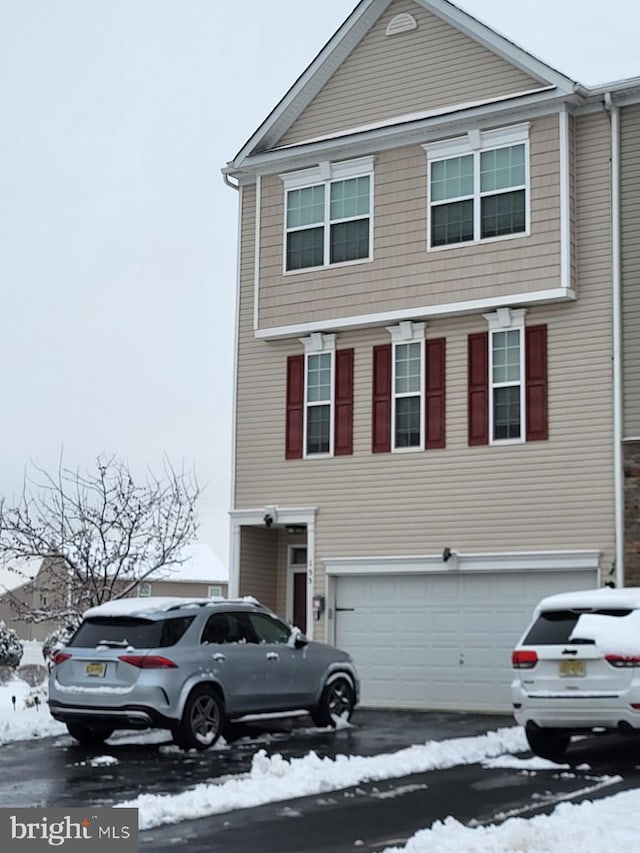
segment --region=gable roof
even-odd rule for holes
[[[362,39],[394,0],[362,0],[256,131],[222,172],[229,174],[240,168],[253,153],[264,152],[274,147]],[[557,94],[568,96],[581,89],[577,83],[546,64],[447,0],[413,0],[417,4],[540,82],[540,89],[553,88]]]
[[[38,558],[32,559],[16,560],[7,565],[0,567],[0,595],[13,591],[21,587],[34,580],[38,573],[42,564],[42,560]]]

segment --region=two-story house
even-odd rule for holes
[[[624,243],[618,210],[637,207],[635,190],[621,190],[625,127],[629,139],[640,127],[640,110],[632,84],[589,90],[527,53],[445,0],[363,0],[222,173],[239,196],[239,265],[230,594],[253,594],[313,635],[352,651],[363,679],[363,703],[372,706],[508,710],[511,651],[538,598],[557,591],[624,582],[624,455],[640,469],[640,450],[625,438],[640,436],[640,393],[625,402],[622,381]],[[636,293],[640,216],[627,228],[629,290]],[[637,146],[627,143],[627,170],[640,182]],[[637,371],[638,352],[627,354]]]

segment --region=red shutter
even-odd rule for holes
[[[426,343],[426,449],[445,448],[445,360],[446,338],[428,339]]]
[[[470,446],[487,444],[489,439],[488,412],[488,332],[469,334],[468,339],[468,442]]]
[[[548,439],[548,395],[547,372],[547,325],[526,326],[526,441],[544,440]]]
[[[353,375],[354,353],[353,349],[336,350],[335,357],[335,420],[334,455],[349,455],[353,453]]]
[[[286,436],[285,455],[286,459],[302,458],[303,452],[303,416],[304,394],[304,355],[288,356],[287,363],[287,389],[286,412]]]
[[[391,447],[391,343],[373,347],[372,438],[372,453],[389,452]]]

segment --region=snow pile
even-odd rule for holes
[[[0,745],[13,741],[37,738],[53,735],[63,734],[67,731],[65,726],[51,717],[46,702],[46,691],[36,690],[32,688],[16,674],[0,689]],[[39,704],[32,704],[34,694],[39,696]]]
[[[556,853],[560,851],[575,851],[579,853],[605,853],[610,850],[619,853],[636,853],[639,847],[639,834],[637,816],[640,805],[640,791],[633,789],[605,799],[574,804],[564,803],[558,806],[551,815],[539,815],[529,819],[517,818],[510,819],[499,825],[469,828],[450,817],[415,835],[402,847],[388,847],[382,853],[526,853]]]
[[[202,784],[174,796],[145,794],[118,805],[139,809],[140,830],[242,808],[251,808],[259,805],[338,790],[364,783],[402,777],[411,774],[476,762],[505,753],[527,750],[522,728],[503,728],[477,737],[455,739],[412,746],[388,755],[368,757],[339,755],[335,759],[319,757],[314,751],[302,758],[285,759],[278,754],[269,757],[263,749],[254,754],[250,774],[229,779],[220,784]]]

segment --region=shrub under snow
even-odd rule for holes
[[[7,627],[3,621],[0,621],[0,666],[6,666],[14,668],[19,666],[23,653],[23,645],[15,631]]]
[[[66,642],[76,630],[80,623],[82,617],[79,615],[75,616],[70,616],[65,624],[55,629],[46,637],[43,643],[42,650],[43,657],[45,661],[50,661],[58,648],[66,643]]]

